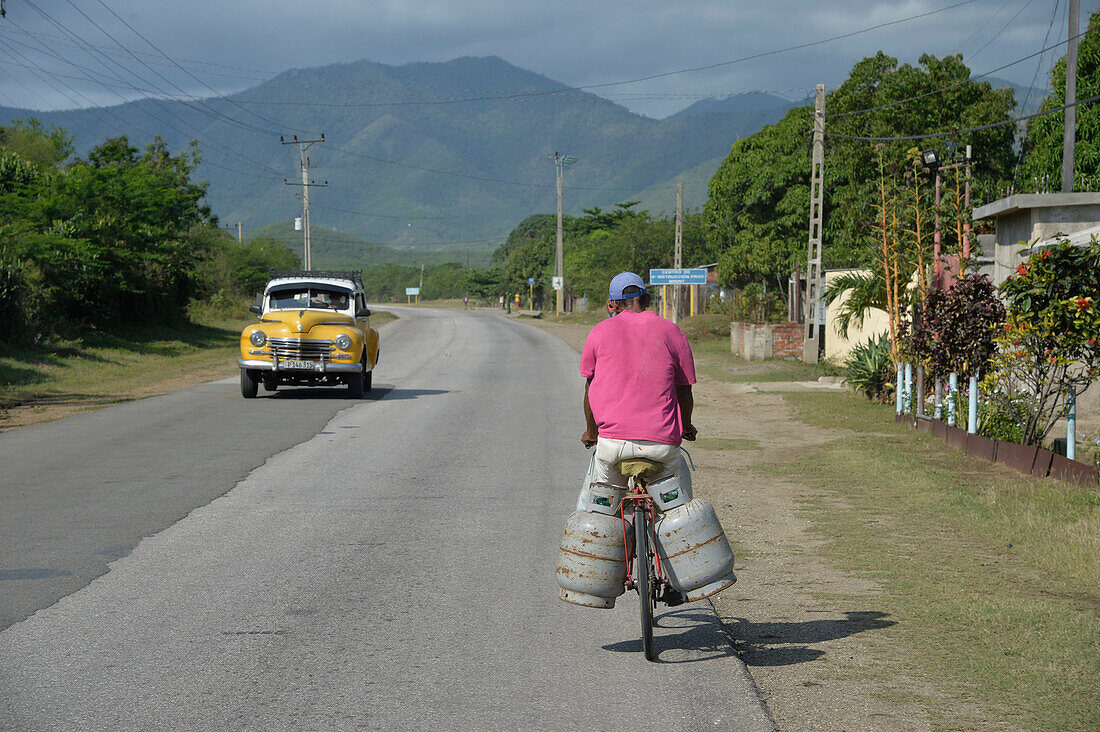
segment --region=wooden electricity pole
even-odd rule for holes
[[[823,321],[821,309],[824,305],[821,299],[820,289],[822,249],[824,133],[825,129],[825,84],[817,84],[816,89],[813,134],[807,272],[806,299],[803,352],[803,362],[816,364],[819,360],[822,337],[819,319]]]
[[[557,185],[557,228],[555,258],[555,276],[558,287],[556,288],[556,314],[560,315],[563,310],[564,282],[563,269],[563,208],[562,201],[563,179],[563,166],[575,163],[576,157],[556,152],[549,158],[555,162]]]
[[[309,201],[309,187],[327,187],[327,181],[320,184],[310,180],[308,176],[309,162],[308,150],[312,145],[325,142],[324,134],[322,133],[320,139],[312,140],[299,140],[295,134],[289,142],[280,135],[280,143],[284,145],[290,144],[297,145],[300,151],[301,183],[302,191],[300,195],[303,202],[303,262],[305,271],[311,270],[311,251]],[[299,185],[296,183],[291,183],[285,178],[284,185]]]
[[[683,186],[682,182],[677,182],[677,203],[675,223],[675,243],[674,266],[677,270],[682,268],[682,239],[683,195]],[[675,285],[673,289],[674,297],[672,305],[672,321],[677,324],[682,300],[682,285]]]

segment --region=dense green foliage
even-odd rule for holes
[[[919,319],[913,324],[908,341],[908,352],[918,360],[928,365],[930,375],[944,377],[953,372],[964,378],[985,373],[988,362],[996,350],[994,339],[1005,322],[1005,308],[997,296],[994,286],[986,275],[968,274],[957,279],[949,291],[933,290],[928,293]]]
[[[872,205],[879,201],[880,158],[893,195],[911,172],[912,141],[881,143],[840,136],[894,137],[965,128],[1007,120],[1015,104],[1012,91],[969,80],[970,71],[958,56],[921,56],[919,68],[903,64],[881,52],[856,64],[847,80],[828,95],[826,132],[838,136],[826,138],[824,261],[826,266],[859,266],[869,263],[875,250],[875,216]],[[718,275],[732,284],[782,280],[805,259],[810,167],[808,151],[812,108],[792,109],[782,121],[736,143],[710,184],[710,197],[705,210],[712,246],[723,253]],[[953,137],[958,150],[971,143],[974,150],[974,193],[1010,176],[1013,161],[1011,125]],[[923,143],[938,150],[942,160],[951,160],[943,137]],[[954,230],[945,230],[945,251],[954,251],[958,237]],[[890,104],[944,88],[924,101]],[[945,188],[954,186],[954,176],[945,174]]]
[[[586,210],[583,217],[563,217],[563,253],[566,291],[574,296],[587,296],[590,308],[606,300],[608,284],[614,275],[624,270],[635,271],[647,279],[649,269],[673,267],[674,260],[675,220],[667,218],[655,218],[647,213],[634,210],[635,202],[624,202],[607,211],[597,208]],[[471,278],[471,290],[487,298],[499,293],[521,292],[521,299],[526,300],[528,293],[528,278],[535,278],[534,297],[536,305],[552,301],[551,278],[553,274],[556,242],[556,216],[540,214],[526,218],[512,231],[507,240],[494,254],[491,269]],[[715,255],[700,227],[698,215],[686,215],[682,232],[682,266],[695,266],[712,262]]]
[[[1024,444],[1038,444],[1045,438],[1062,414],[1068,389],[1072,388],[1079,394],[1091,386],[1100,374],[1100,245],[1095,239],[1086,247],[1076,247],[1064,242],[1052,248],[1032,253],[1027,262],[1018,266],[1017,274],[1001,284],[1000,290],[1008,303],[1008,320],[997,342],[999,351],[992,361],[992,368],[986,384],[987,390],[1010,396],[1016,393],[1026,394],[1026,419],[1021,426]]]
[[[1060,190],[1064,131],[1064,113],[1053,113],[1030,120],[1024,145],[1024,157],[1016,176],[1017,189],[1031,191],[1036,178],[1049,177],[1052,190]],[[1074,158],[1074,191],[1096,190],[1094,186],[1100,182],[1100,105],[1093,103],[1076,106],[1076,140]],[[1076,95],[1078,100],[1100,95],[1100,11],[1095,11],[1088,21],[1088,31],[1079,41]],[[1058,108],[1065,104],[1066,60],[1064,56],[1053,67],[1051,82],[1051,92],[1043,101],[1041,108],[1045,110]]]
[[[62,165],[70,151],[65,133],[32,122],[0,127],[0,252],[0,340],[44,340],[56,334],[71,335],[120,323],[159,323],[180,320],[189,299],[222,291],[247,289],[248,270],[290,261],[285,250],[252,251],[234,244],[221,232],[204,201],[206,186],[189,178],[200,159],[197,147],[173,157],[159,138],[140,152],[123,137],[108,140],[81,159]]]

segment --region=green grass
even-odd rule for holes
[[[757,440],[746,438],[698,438],[694,445],[705,450],[758,450],[763,448]],[[685,445],[689,449],[692,445],[689,443]]]
[[[194,303],[188,312],[193,321],[170,326],[122,327],[69,341],[60,340],[40,345],[16,345],[0,343],[0,409],[29,404],[78,411],[97,408],[172,388],[180,380],[207,380],[236,375],[240,332],[244,326],[255,321],[255,317],[247,312],[247,303],[242,301],[227,308],[218,308]],[[374,327],[395,319],[391,312],[376,310],[370,319]]]
[[[830,560],[850,572],[879,583],[883,608],[895,622],[901,648],[885,649],[913,677],[929,681],[952,697],[922,699],[940,728],[969,728],[975,723],[959,709],[978,699],[998,719],[1026,729],[1098,729],[1100,694],[1100,490],[1026,476],[947,448],[942,441],[893,423],[892,410],[847,393],[794,393],[785,395],[800,419],[811,425],[856,430],[857,436],[842,438],[785,462],[773,464],[768,471],[796,478],[821,492],[803,506],[827,544],[823,551]]]

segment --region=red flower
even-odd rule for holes
[[[1028,267],[1024,264],[1020,264],[1017,268],[1017,272],[1021,275],[1028,275]]]
[[[1077,303],[1078,309],[1085,310],[1089,309],[1091,305],[1088,299],[1082,298],[1078,298]]]

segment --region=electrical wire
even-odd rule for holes
[[[997,39],[1006,30],[1027,7],[1031,5],[1034,0],[1028,0],[1024,4],[1001,29],[973,54],[970,56],[971,60],[977,56]]]
[[[898,106],[939,94],[959,87],[978,79],[986,77],[1010,67],[1044,54],[1048,51],[1066,44],[1069,40],[1063,40],[1045,47],[1038,51],[981,74],[971,76],[966,79],[944,87],[928,92],[868,108],[846,112],[841,112],[824,115],[828,119],[837,119],[870,113]],[[1073,38],[1082,38],[1088,31],[1087,29]]]
[[[1069,108],[1091,103],[1100,100],[1100,94],[1085,99],[1081,99],[1069,104],[1008,120],[979,126],[942,132],[930,133],[920,135],[884,137],[849,135],[825,131],[824,136],[852,140],[883,142],[900,141],[909,141],[965,134],[1014,124],[1065,110]]]

